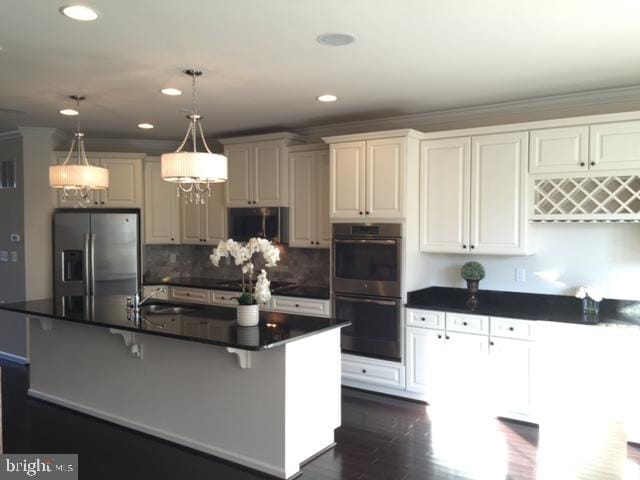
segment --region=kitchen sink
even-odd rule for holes
[[[189,305],[173,303],[168,303],[149,303],[142,306],[140,310],[142,314],[153,315],[173,315],[191,313],[202,309],[202,307],[197,305]]]

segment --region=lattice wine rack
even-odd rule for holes
[[[533,183],[533,207],[530,220],[537,222],[640,222],[640,176],[632,175],[620,175],[618,176],[606,176],[575,178],[534,178]]]

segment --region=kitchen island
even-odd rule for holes
[[[341,423],[340,394],[340,329],[350,323],[330,319],[262,311],[259,327],[237,327],[234,308],[189,305],[179,306],[158,302],[142,307],[140,314],[127,312],[123,296],[99,297],[65,297],[0,305],[2,309],[24,314],[30,321],[30,396],[60,405],[226,459],[281,478],[288,478],[299,473],[301,462],[334,445],[334,431]]]

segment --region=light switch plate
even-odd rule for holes
[[[515,278],[516,282],[526,282],[526,270],[523,268],[516,268],[515,271]]]
[[[18,260],[18,252],[16,251],[11,251],[10,254],[10,258],[11,262],[16,263]]]
[[[9,258],[9,255],[8,251],[0,251],[0,262],[8,262]]]
[[[178,256],[174,253],[170,253],[169,256],[169,263],[176,263],[177,257]]]

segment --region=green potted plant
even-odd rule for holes
[[[478,261],[469,261],[462,266],[461,271],[461,276],[467,282],[467,286],[470,296],[467,302],[467,306],[473,307],[477,306],[478,302],[477,296],[479,288],[479,281],[485,277],[485,269]]]

